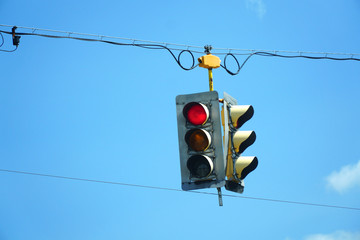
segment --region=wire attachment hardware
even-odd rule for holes
[[[210,45],[205,45],[204,47],[205,51],[203,51],[207,54],[210,54],[212,49],[212,46]]]
[[[20,41],[21,36],[16,35],[15,31],[17,28],[15,25],[12,29],[12,36],[13,44],[14,46],[18,46]]]
[[[217,187],[218,194],[219,206],[223,206],[222,194],[220,186],[218,189]]]
[[[221,66],[220,62],[221,62],[220,58],[211,54],[210,51],[212,50],[212,46],[210,45],[206,45],[205,47],[204,45],[206,55],[203,56],[199,58],[198,57],[199,67],[206,68],[208,69],[209,79],[209,90],[212,91],[213,91],[213,77],[212,70],[213,68],[217,68]]]

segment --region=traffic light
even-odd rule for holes
[[[256,135],[254,131],[239,131],[238,129],[247,121],[252,118],[254,111],[253,107],[250,105],[238,105],[236,100],[226,93],[224,93],[224,99],[222,113],[222,122],[224,129],[224,146],[227,163],[226,173],[227,179],[225,187],[227,190],[242,193],[244,189],[244,179],[251,171],[255,170],[258,164],[258,159],[254,156],[250,157],[240,156],[246,149],[248,147],[254,143],[256,139]]]
[[[219,188],[225,185],[225,162],[223,154],[221,129],[218,92],[214,91],[199,93],[176,96],[176,102],[180,160],[182,187],[183,190],[189,190],[207,188]]]

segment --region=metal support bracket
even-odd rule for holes
[[[222,194],[220,186],[218,189],[217,187],[218,194],[219,206],[223,206]]]

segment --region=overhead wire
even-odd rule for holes
[[[95,39],[78,37],[70,36],[61,36],[44,34],[32,33],[25,33],[19,32],[21,33],[16,33],[17,35],[22,36],[30,35],[33,36],[38,36],[50,38],[66,39],[71,39],[84,41],[95,42],[99,42],[123,46],[133,46],[150,49],[163,49],[168,51],[172,56],[178,65],[184,70],[191,70],[198,66],[198,64],[195,64],[195,59],[192,52],[188,50],[181,50],[177,57],[176,56],[172,51],[173,50],[165,46],[156,44],[152,44],[130,43],[124,43],[106,40],[100,39]],[[187,68],[182,65],[180,59],[181,55],[185,52],[189,53],[192,58],[192,64],[190,68]],[[1,33],[12,34],[11,32],[0,30]]]
[[[176,48],[169,47],[169,49],[174,50],[195,49],[203,49],[203,47],[199,46],[181,44],[164,42],[154,41],[145,40],[132,38],[128,38],[111,36],[96,34],[82,33],[76,32],[64,31],[48,29],[37,28],[31,27],[27,27],[17,26],[18,29],[22,29],[31,30],[31,33],[35,33],[37,31],[45,32],[49,32],[65,34],[68,36],[75,35],[81,36],[85,36],[102,39],[107,38],[107,39],[122,40],[131,42],[135,43],[136,42],[146,43],[153,44],[169,46],[175,46]],[[5,27],[14,27],[11,25],[0,24],[0,26]],[[201,53],[203,53],[203,51],[196,51],[192,50],[192,52]]]
[[[353,56],[349,57],[341,58],[337,57],[321,56],[317,56],[299,55],[282,55],[274,53],[268,52],[263,52],[259,51],[254,53],[255,55],[264,56],[276,57],[289,58],[298,58],[317,59],[323,59],[332,60],[345,61],[349,60],[360,61],[360,59],[358,58],[354,58]]]
[[[134,187],[151,189],[171,191],[182,192],[185,192],[179,189],[177,189],[164,187],[136,184],[120,182],[110,181],[98,180],[85,178],[71,177],[66,176],[49,174],[21,171],[6,169],[0,169],[1,172],[29,175],[44,177],[63,179],[70,180],[90,182],[107,184],[127,186],[130,187]],[[222,194],[222,196],[236,198],[240,198],[254,200],[268,201],[282,203],[302,205],[312,206],[319,207],[336,208],[340,209],[355,210],[359,211],[360,208],[343,206],[314,203],[303,202],[297,201],[292,201],[275,199],[258,197],[244,196],[226,194]],[[195,191],[185,191],[187,192],[196,194],[215,195],[219,195],[216,193],[205,192]]]
[[[219,65],[223,68],[231,75],[233,75],[233,76],[238,74],[245,64],[255,53],[250,54],[243,62],[241,65],[239,63],[237,59],[232,53],[229,53],[225,55],[224,59],[224,63],[223,65]],[[232,56],[235,61],[237,65],[237,71],[235,72],[230,71],[226,65],[226,61],[228,56]]]
[[[2,41],[0,45],[0,48],[4,45],[5,41],[2,33],[1,31],[0,34]],[[18,46],[15,46],[15,49],[11,50],[6,50],[0,49],[0,51],[5,52],[13,52],[17,50]]]
[[[169,47],[169,49],[176,50],[180,50],[187,49],[193,52],[198,53],[202,53],[204,52],[199,50],[205,48],[202,46],[190,45],[174,43],[147,40],[131,38],[120,37],[110,36],[98,34],[80,33],[81,32],[64,31],[31,27],[17,26],[18,29],[22,29],[31,30],[32,33],[35,33],[36,31],[51,32],[65,34],[69,36],[74,35],[79,35],[93,37],[101,39],[105,38],[112,39],[123,40],[133,42],[138,42],[155,44],[169,46],[175,46],[179,48],[175,48]],[[236,55],[248,55],[252,53],[259,52],[268,52],[276,54],[276,53],[293,54],[304,55],[302,54],[320,55],[329,56],[327,55],[360,56],[360,53],[348,53],[326,52],[302,51],[275,50],[244,49],[234,48],[220,48],[212,47],[213,52],[214,54],[225,55],[229,53]],[[13,27],[13,25],[0,24],[0,26],[5,27]],[[190,49],[200,49],[195,51]]]
[[[224,58],[224,64],[220,66],[225,69],[230,75],[237,75],[243,67],[248,60],[253,56],[255,55],[269,57],[291,58],[303,58],[317,60],[321,60],[319,59],[326,60],[347,61],[349,60],[360,61],[360,58],[354,58],[353,56],[349,57],[339,58],[339,57],[319,56],[299,55],[282,55],[274,53],[268,52],[263,52],[259,51],[261,52],[255,52],[248,54],[248,57],[244,60],[242,64],[240,65],[237,59],[234,54],[230,53],[226,54]],[[235,72],[230,71],[226,65],[227,58],[228,56],[232,56],[235,61],[237,65],[237,71]]]
[[[4,40],[3,34],[0,32],[0,34],[2,41],[0,45],[0,47],[2,47],[5,41]]]
[[[119,37],[73,32],[62,31],[56,30],[35,28],[23,27],[18,27],[17,28],[31,30],[31,32],[18,32],[17,35],[25,35],[38,36],[52,38],[66,38],[84,41],[99,42],[123,46],[132,46],[150,49],[160,49],[167,50],[172,56],[178,65],[184,70],[188,71],[195,68],[200,64],[195,64],[195,59],[193,53],[204,53],[196,49],[203,48],[199,46],[152,41]],[[350,53],[315,52],[298,51],[268,50],[239,49],[223,48],[212,48],[214,54],[220,55],[224,55],[224,62],[221,66],[228,73],[232,75],[237,75],[252,56],[256,55],[259,56],[273,57],[290,58],[302,58],[318,60],[323,59],[332,60],[347,61],[349,60],[360,61],[360,58],[354,56],[360,56],[360,54]],[[181,62],[180,58],[184,52],[190,54],[192,61],[191,67],[184,67]],[[233,72],[227,67],[226,62],[229,55],[234,59],[237,66],[237,70]],[[67,34],[63,36],[56,35],[35,33],[37,31],[49,32]],[[241,65],[236,57],[240,55],[247,56]],[[131,43],[127,43],[107,40],[103,40],[106,39],[113,39],[127,41],[131,41]],[[13,34],[13,32],[11,32],[0,30],[0,33]],[[172,51],[181,51],[177,56]],[[9,25],[0,24],[0,26],[7,27],[12,27]],[[91,37],[93,38],[77,37],[74,35]],[[347,57],[334,57],[339,55]],[[225,50],[228,52],[220,52]],[[320,56],[313,56],[315,55],[322,55]]]

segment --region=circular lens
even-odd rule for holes
[[[194,102],[191,102],[186,105],[183,112],[186,119],[191,123],[195,125],[201,125],[205,124],[209,116],[209,112],[207,107],[203,104]]]
[[[192,150],[197,151],[205,151],[209,146],[211,142],[211,137],[209,133],[205,130],[201,129],[192,129],[188,131],[185,136],[185,140],[188,145]]]
[[[211,160],[208,156],[202,155],[196,155],[192,156],[188,159],[187,166],[192,176],[197,178],[201,178],[208,177],[211,173],[213,170],[213,164]]]

